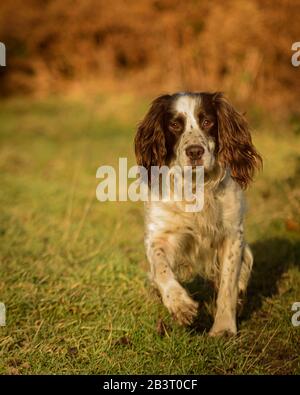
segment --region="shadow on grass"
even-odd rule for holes
[[[193,299],[199,302],[199,311],[197,316],[191,327],[191,328],[197,332],[208,332],[213,323],[213,315],[211,311],[215,303],[216,295],[213,283],[208,280],[203,278],[198,274],[192,281],[183,285],[187,288]]]
[[[284,273],[288,270],[289,267],[296,266],[300,267],[300,242],[282,238],[269,238],[271,239],[262,240],[255,242],[251,246],[254,258],[254,262],[253,269],[247,292],[246,302],[239,320],[248,320],[253,312],[261,308],[264,299],[278,294],[278,289],[279,281]]]
[[[271,239],[261,240],[250,245],[254,256],[254,264],[252,273],[248,288],[244,307],[238,321],[249,320],[253,312],[260,309],[265,298],[278,294],[278,289],[279,281],[284,273],[292,266],[300,266],[300,241],[293,241],[283,238],[269,238]],[[208,332],[213,323],[213,316],[212,311],[216,298],[216,294],[211,283],[198,276],[192,282],[184,284],[193,296],[200,304],[199,314],[191,328],[197,332]],[[206,308],[209,304],[212,308]]]

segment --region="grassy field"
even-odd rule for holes
[[[99,97],[89,101],[54,98],[42,101],[28,99],[3,102],[0,107],[0,178],[0,213],[1,266],[0,287],[0,301],[5,303],[7,312],[7,327],[0,327],[0,372],[8,374],[151,374],[300,374],[300,328],[291,325],[291,305],[300,299],[300,145],[299,120],[274,126],[270,120],[256,118],[255,123],[254,141],[264,158],[264,170],[248,192],[247,237],[254,252],[255,264],[246,304],[239,321],[239,334],[235,339],[209,338],[207,333],[212,322],[215,296],[208,292],[199,292],[200,316],[191,328],[183,328],[174,323],[149,286],[146,273],[147,269],[143,245],[143,208],[141,203],[101,203],[96,200],[96,169],[103,164],[117,165],[119,157],[127,157],[134,163],[132,140],[136,123],[146,110],[146,102],[138,103],[130,96],[106,99]]]

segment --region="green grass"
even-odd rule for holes
[[[244,311],[239,319],[239,335],[233,339],[212,339],[207,336],[212,317],[215,295],[200,293],[200,316],[191,328],[183,328],[174,323],[148,285],[143,244],[143,208],[141,203],[100,203],[94,198],[98,181],[95,177],[96,169],[103,164],[117,165],[119,157],[129,157],[134,164],[132,144],[136,122],[144,113],[146,102],[137,105],[133,98],[125,96],[118,99],[99,97],[90,102],[54,98],[42,101],[26,99],[3,102],[0,108],[0,184],[1,213],[0,228],[1,257],[0,300],[5,303],[7,311],[7,327],[0,327],[0,372],[11,374],[121,374],[197,374],[202,373],[219,374],[300,374],[300,328],[291,325],[291,305],[300,299],[300,216],[299,212],[300,168],[300,137],[289,124],[273,126],[268,119],[257,126],[253,139],[264,158],[265,168],[248,193],[247,235],[255,256],[255,266]],[[165,323],[166,332],[163,336],[156,328],[159,319]]]

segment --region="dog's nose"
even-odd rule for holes
[[[204,148],[200,145],[191,145],[186,148],[186,155],[192,160],[194,160],[201,159],[201,158],[204,153]]]

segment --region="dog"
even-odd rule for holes
[[[152,166],[204,166],[204,206],[200,212],[184,212],[182,202],[160,201],[149,201],[145,203],[145,248],[150,267],[150,276],[151,280],[160,293],[163,303],[180,325],[191,325],[198,311],[198,304],[182,285],[183,273],[197,273],[214,284],[217,292],[216,312],[213,325],[209,332],[210,336],[233,335],[237,333],[236,315],[239,296],[245,294],[253,263],[253,257],[251,251],[244,238],[243,220],[245,209],[243,191],[253,179],[255,172],[262,164],[262,158],[253,145],[246,119],[229,101],[221,92],[212,93],[202,92],[198,93],[186,92],[162,95],[155,99],[145,117],[138,125],[134,141],[137,164],[144,167],[150,174]]]

